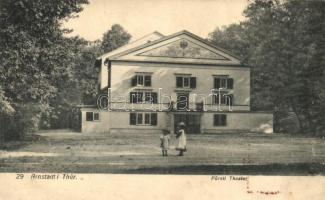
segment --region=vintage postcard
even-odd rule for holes
[[[325,88],[325,1],[270,0],[43,0],[0,0],[0,199],[129,199],[133,198],[152,199],[321,199],[325,194]]]

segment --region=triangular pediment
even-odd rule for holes
[[[227,58],[210,50],[199,45],[186,39],[180,39],[167,44],[166,44],[139,54],[136,55],[141,56],[162,57],[181,58],[202,59],[222,60],[226,60]]]
[[[155,41],[144,44],[132,49],[114,55],[109,58],[110,60],[121,61],[129,61],[150,62],[173,63],[195,64],[230,65],[241,65],[241,61],[237,57],[222,49],[218,47],[212,45],[205,40],[193,34],[186,31],[184,31],[168,36],[163,37]]]

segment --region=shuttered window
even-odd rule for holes
[[[131,86],[134,87],[134,86],[151,87],[151,75],[144,75],[138,74],[140,75],[136,75],[131,78]]]
[[[133,103],[139,103],[143,102],[143,93],[141,92],[130,92],[130,102]]]
[[[140,103],[144,102],[151,103],[158,103],[158,94],[155,92],[130,92],[130,102],[133,103]]]
[[[179,88],[192,88],[192,89],[196,88],[196,77],[182,76],[177,76],[176,79],[176,87]]]
[[[233,78],[230,78],[226,76],[221,76],[219,77],[215,77],[214,80],[214,89],[221,89],[219,88],[226,89],[233,89],[234,83],[234,82]]]
[[[222,92],[220,92],[220,94],[215,94],[211,97],[213,98],[212,100],[213,104],[219,104],[220,101],[220,105],[231,105],[232,107],[234,99],[234,98],[233,94],[226,94]],[[218,96],[220,95],[220,97]]]
[[[157,113],[130,113],[130,125],[147,125],[156,126],[157,124]]]

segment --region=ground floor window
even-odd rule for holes
[[[214,117],[214,126],[226,126],[227,124],[227,115],[225,114],[215,114]]]
[[[150,125],[154,126],[157,125],[157,113],[147,113],[133,112],[135,113],[130,113],[130,125]]]
[[[99,112],[86,112],[86,121],[99,121],[100,120],[100,116]]]

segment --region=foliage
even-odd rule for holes
[[[325,23],[323,19],[325,18],[325,3],[320,1],[288,1],[281,3],[275,0],[254,0],[243,13],[248,19],[240,24],[235,24],[221,30],[217,30],[210,34],[210,40],[233,51],[235,53],[239,53],[252,68],[252,109],[270,109],[274,111],[275,115],[275,127],[277,131],[285,131],[285,124],[280,122],[292,112],[296,115],[298,122],[300,132],[308,134],[319,134],[324,133],[323,123],[324,117],[324,112],[319,111],[324,109],[324,96],[320,95],[324,89],[324,65]]]
[[[30,131],[37,129],[41,115],[48,110],[50,101],[57,93],[58,89],[56,85],[61,82],[65,81],[71,74],[71,68],[67,66],[71,59],[71,54],[66,51],[63,34],[69,30],[60,29],[61,21],[73,17],[73,13],[81,12],[83,4],[87,3],[87,0],[71,0],[67,1],[59,0],[21,0],[17,1],[3,0],[0,3],[0,83],[1,91],[0,104],[5,104],[7,109],[1,109],[1,130],[0,135],[4,135],[7,138],[17,138]],[[13,111],[8,113],[8,108]]]
[[[50,108],[49,112],[43,114],[42,121],[42,128],[69,128],[78,129],[78,121],[79,123],[77,106],[84,104],[93,104],[97,93],[97,80],[98,72],[94,65],[97,56],[99,56],[99,47],[98,42],[89,42],[77,37],[73,38],[65,38],[65,49],[72,55],[68,56],[72,59],[65,66],[70,68],[71,73],[67,77],[62,76],[55,86],[57,89],[57,93],[55,97],[50,100]]]
[[[126,32],[122,26],[118,24],[115,24],[111,27],[112,28],[105,33],[104,33],[101,46],[101,49],[103,53],[106,53],[111,51],[128,43],[131,38],[131,36],[127,31]]]

